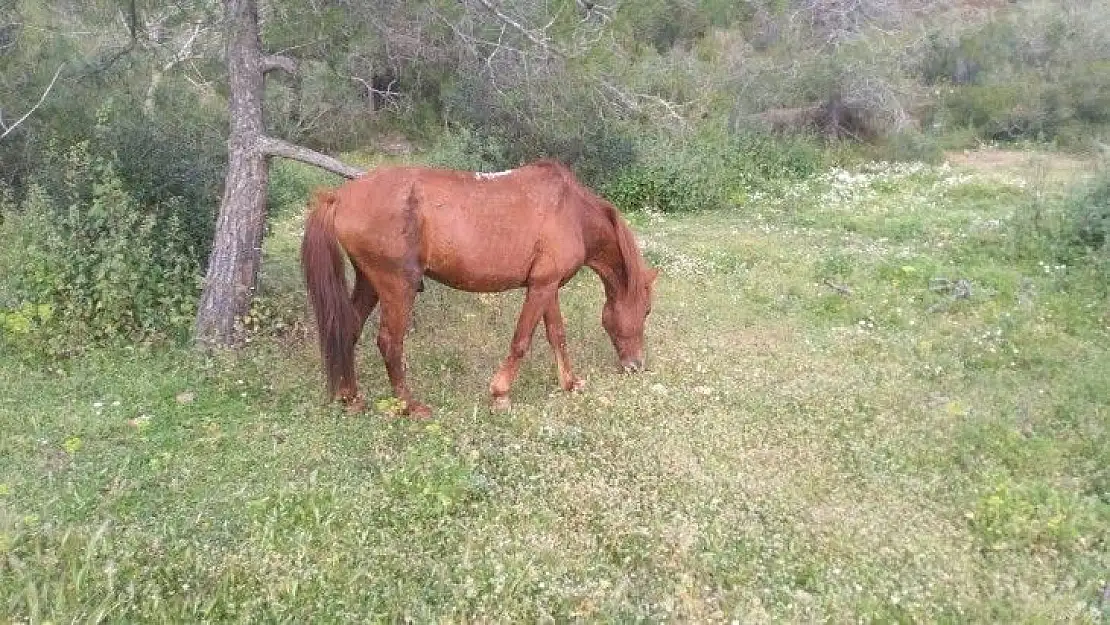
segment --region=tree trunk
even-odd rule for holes
[[[282,156],[311,164],[349,178],[357,177],[365,172],[325,155],[265,135],[263,125],[264,76],[269,71],[279,69],[294,73],[297,65],[291,58],[262,55],[256,0],[224,0],[229,36],[227,52],[228,60],[230,129],[228,170],[211,253],[195,326],[195,341],[203,346],[232,346],[242,339],[235,332],[236,321],[249,312],[261,260],[261,247],[264,229],[268,175],[267,160],[268,156]]]
[[[230,345],[235,343],[235,321],[248,313],[261,257],[260,250],[264,224],[267,175],[266,157],[261,149],[263,133],[263,113],[262,104],[264,85],[261,46],[255,0],[225,0],[229,32],[228,50],[230,130],[228,172],[195,328],[196,341],[203,345]]]

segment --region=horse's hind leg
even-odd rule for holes
[[[350,348],[353,352],[361,334],[366,321],[378,302],[378,294],[364,274],[356,267],[355,285],[352,294],[352,304],[355,309],[358,320]],[[349,398],[347,402],[348,410],[354,412],[361,411],[365,406],[365,400],[358,391],[356,379],[345,380],[345,386],[339,396]]]
[[[367,320],[375,307],[377,306],[379,298],[377,292],[364,274],[356,268],[356,275],[354,288],[352,294],[352,302],[358,315],[358,330],[355,334],[354,339],[356,344],[361,335],[361,332]]]
[[[382,306],[377,344],[382,355],[395,396],[405,402],[405,412],[416,417],[430,417],[431,409],[413,398],[407,384],[404,357],[404,340],[410,324],[416,292],[416,283],[402,276],[387,275],[377,281],[377,288]]]

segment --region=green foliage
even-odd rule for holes
[[[464,126],[444,132],[425,157],[430,165],[467,171],[490,171],[504,169],[516,165],[508,155],[508,147],[497,137],[480,133]]]
[[[1035,194],[1020,204],[1010,224],[1010,231],[1006,248],[1013,261],[1031,267],[1043,268],[1045,272],[1083,273],[1098,277],[1094,283],[1104,290],[1110,283],[1110,184],[1110,177],[1103,170],[1093,181],[1076,183],[1062,197],[1056,198]]]
[[[267,204],[267,216],[270,221],[287,216],[289,211],[303,210],[315,189],[339,186],[342,181],[339,176],[315,167],[292,161],[275,158],[270,164]]]
[[[1001,83],[962,86],[951,89],[942,100],[942,115],[952,127],[973,129],[981,138],[1004,141],[1030,139],[1043,141],[1063,138],[1066,143],[1083,145],[1068,133],[1075,133],[1077,126],[1099,118],[1094,115],[1082,120],[1076,116],[1078,92],[1072,92],[1067,84],[1050,84],[1037,74],[1029,73]],[[1097,101],[1097,94],[1089,97]]]
[[[1092,544],[1098,544],[1110,538],[1106,529],[1110,520],[1110,509],[1106,505],[1043,485],[1026,486],[1004,480],[978,499],[975,511],[967,516],[972,528],[984,549],[996,551],[1013,549],[1018,550],[1072,552]]]
[[[137,203],[158,213],[158,219],[175,221],[192,251],[194,261],[202,267],[207,261],[225,176],[227,155],[225,112],[187,104],[195,95],[182,86],[167,85],[162,89],[168,101],[147,115],[134,102],[126,99],[112,100],[98,107],[92,135],[73,133],[69,145],[88,140],[91,154],[112,155],[113,165],[121,182]],[[41,165],[37,180],[44,181],[58,166],[48,160]]]
[[[979,79],[983,71],[1010,61],[1018,52],[1017,34],[1012,24],[996,21],[991,21],[974,28],[955,37],[946,37],[936,30],[928,34],[919,58],[918,72],[927,84],[972,83]]]
[[[944,131],[960,128],[973,128],[980,138],[998,140],[1030,139],[1056,141],[1068,147],[1089,148],[1092,135],[1105,131],[1110,119],[1110,58],[1104,45],[1108,16],[1104,6],[1091,5],[1066,12],[1052,9],[1050,4],[1030,3],[980,23],[961,24],[962,32],[945,38],[934,32],[921,52],[920,75],[940,96],[939,120]]]
[[[679,213],[718,208],[723,200],[710,180],[682,169],[674,168],[671,163],[653,165],[638,165],[627,168],[615,176],[604,188],[604,195],[622,210],[670,213]]]
[[[54,161],[63,165],[49,187],[34,182],[18,208],[7,205],[2,234],[5,247],[21,250],[19,257],[6,259],[12,266],[5,277],[2,325],[8,338],[41,340],[47,350],[56,353],[94,343],[123,339],[150,339],[182,331],[191,320],[198,291],[199,268],[189,240],[176,216],[182,209],[181,200],[170,199],[171,206],[147,206],[139,203],[122,181],[113,158],[90,153],[88,143],[80,143],[57,155]]]
[[[1062,87],[1063,91],[1070,96],[1070,102],[1077,120],[1093,124],[1110,124],[1110,62],[1110,58],[1081,64],[1073,68],[1064,79]]]
[[[816,174],[828,165],[829,154],[816,142],[806,137],[787,138],[779,140],[764,134],[739,135],[735,140],[736,151],[732,152],[726,164],[725,172],[757,188],[763,183],[773,183],[806,179]]]
[[[632,163],[635,158],[632,123],[620,118],[602,119],[597,115],[598,107],[602,107],[589,75],[577,76],[564,71],[540,80],[519,84],[514,89],[497,90],[478,78],[456,77],[443,92],[443,116],[448,123],[448,130],[440,135],[446,152],[454,152],[451,161],[475,170],[480,166],[501,169],[514,166],[539,158],[554,158],[571,165],[588,183],[595,184],[609,172]]]
[[[710,26],[711,15],[697,4],[675,0],[645,0],[622,11],[620,25],[628,31],[629,36],[649,45],[658,53],[666,53],[677,45],[685,44],[703,37]]]
[[[1078,243],[1095,250],[1099,250],[1104,254],[1110,255],[1110,172],[1103,172],[1096,182],[1075,192],[1067,203],[1067,216],[1074,229],[1074,235]]]
[[[226,164],[226,103],[218,86],[225,61],[207,53],[221,49],[219,29],[209,27],[221,10],[218,3],[164,3],[141,0],[124,7],[101,3],[77,3],[60,12],[54,3],[0,2],[0,108],[8,125],[42,99],[40,107],[0,143],[0,183],[8,185],[20,202],[34,181],[52,197],[61,196],[62,148],[88,141],[90,154],[112,155],[115,172],[131,196],[146,209],[162,211],[158,218],[168,218],[173,211],[200,264],[206,259]],[[186,62],[172,63],[169,56],[183,51],[187,39],[193,54]],[[128,13],[132,7],[138,12],[138,32],[129,33]],[[98,33],[95,37],[59,37],[58,32]],[[56,70],[61,72],[47,95],[45,90]]]
[[[743,203],[749,193],[776,189],[786,182],[803,180],[814,175],[824,167],[829,155],[819,144],[804,137],[780,139],[756,133],[733,136],[717,132],[706,132],[685,141],[663,138],[642,142],[637,162],[610,175],[601,186],[602,193],[624,211],[642,210],[675,213],[721,208],[731,204]]]

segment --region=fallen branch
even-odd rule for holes
[[[825,278],[824,284],[828,286],[843,295],[848,296],[852,295],[853,292],[851,288],[845,285],[839,284],[835,282],[829,278]]]

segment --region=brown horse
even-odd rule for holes
[[[567,391],[579,389],[584,383],[572,372],[557,292],[584,264],[598,273],[607,296],[601,319],[626,372],[643,368],[643,336],[657,271],[646,266],[631,231],[614,207],[584,187],[564,165],[544,160],[510,171],[489,174],[414,167],[381,168],[331,191],[318,192],[308,218],[300,254],[308,291],[315,314],[329,393],[359,410],[364,403],[357,389],[354,350],[365,321],[379,301],[382,308],[377,342],[394,392],[412,416],[429,416],[430,409],[413,398],[406,381],[402,344],[410,324],[414,301],[425,276],[454,288],[472,292],[497,292],[523,287],[527,290],[509,352],[490,384],[493,408],[507,409],[509,392],[541,316],[555,356],[560,384]],[[343,250],[355,268],[354,292],[348,297]]]

